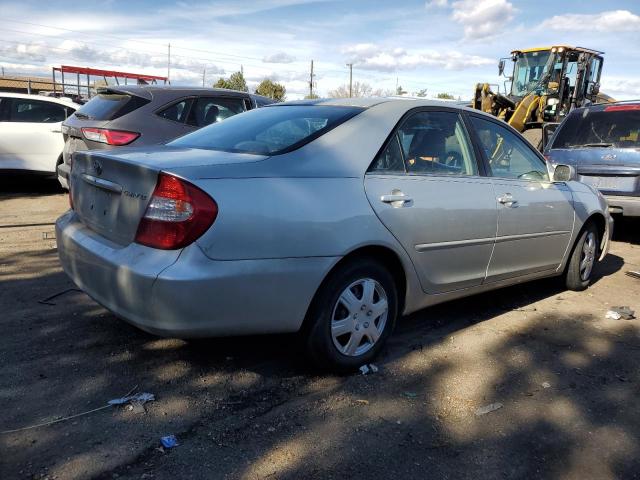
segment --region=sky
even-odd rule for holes
[[[309,90],[310,61],[314,60],[314,91],[321,96],[349,81],[348,63],[353,64],[353,79],[384,91],[394,91],[399,84],[410,94],[426,89],[429,98],[443,92],[469,100],[476,82],[505,83],[496,71],[499,58],[508,56],[511,50],[558,44],[578,45],[606,52],[601,91],[619,99],[640,98],[640,0],[590,2],[582,0],[397,0],[391,1],[357,0],[328,1],[320,0],[223,0],[166,2],[161,0],[80,2],[75,1],[0,1],[0,64],[6,75],[51,75],[51,66],[74,65],[167,76],[168,47],[171,43],[171,84],[201,86],[204,78],[206,86],[242,68],[251,90],[265,77],[286,85],[288,99],[302,98]]]

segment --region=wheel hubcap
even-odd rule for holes
[[[585,281],[589,279],[595,262],[596,248],[596,238],[594,232],[588,232],[582,247],[580,266],[580,275],[582,280]]]
[[[387,321],[388,309],[388,301],[386,293],[381,284],[375,280],[366,278],[355,281],[342,291],[333,309],[331,325],[331,333],[334,346],[343,354],[349,356],[358,356],[364,354],[373,347],[384,330]]]

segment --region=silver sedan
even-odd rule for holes
[[[581,291],[590,284],[594,262],[606,255],[613,223],[604,199],[595,189],[575,181],[574,168],[560,164],[551,169],[520,135],[504,123],[479,112],[431,101],[387,99],[288,102],[244,113],[185,136],[162,147],[74,153],[71,175],[70,210],[57,220],[57,243],[62,266],[76,284],[102,305],[130,323],[152,333],[183,338],[299,331],[312,361],[327,367],[345,371],[371,361],[383,346],[399,316],[441,302],[537,278],[563,276],[568,288]]]

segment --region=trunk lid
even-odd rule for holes
[[[259,161],[268,158],[264,156],[161,146],[153,149],[120,149],[116,152],[106,151],[87,151],[74,153],[70,188],[75,211],[83,223],[107,239],[123,246],[133,242],[141,219],[145,212],[156,185],[159,172],[167,170],[205,165],[214,167]]]

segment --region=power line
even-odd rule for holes
[[[0,22],[25,24],[26,25],[35,26],[85,35],[88,33],[84,32],[55,26],[23,21],[9,18],[5,18],[0,20]],[[262,61],[261,58],[246,56],[231,54],[224,52],[220,52],[208,50],[176,46],[174,43],[174,49],[178,49],[225,56],[243,59],[259,60]],[[92,33],[92,35],[117,39],[121,41],[132,42],[150,45],[158,47],[162,47],[163,45],[159,43],[136,39],[130,39],[110,34],[102,33]]]

